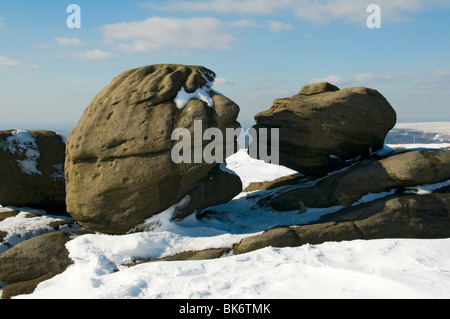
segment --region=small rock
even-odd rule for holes
[[[73,263],[65,246],[70,239],[69,234],[62,232],[54,232],[29,239],[14,246],[0,255],[0,282],[6,283],[1,298],[6,299],[22,294],[29,294],[33,292],[39,282],[49,279],[65,270],[69,265]]]

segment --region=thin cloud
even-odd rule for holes
[[[61,46],[79,46],[83,43],[82,42],[80,39],[76,38],[69,38],[59,37],[55,37],[54,39],[57,44]]]
[[[411,78],[411,76],[409,75],[404,74],[388,75],[381,75],[368,73],[364,73],[362,74],[358,74],[354,76],[354,81],[358,83],[372,83],[389,82]]]
[[[437,80],[431,80],[424,82],[419,83],[415,85],[416,93],[420,94],[421,95],[450,95],[450,80],[448,79],[442,80],[444,79],[439,79],[439,81]]]
[[[0,28],[6,28],[5,22],[4,24],[5,19],[0,17]]]
[[[293,0],[230,0],[194,1],[177,0],[173,1],[169,1],[164,4],[157,4],[150,2],[144,5],[144,6],[153,10],[183,11],[196,12],[212,12],[222,14],[259,14],[268,15],[280,11],[290,4],[295,3]]]
[[[17,60],[2,56],[0,56],[0,70],[20,69],[35,69],[39,68],[38,65],[26,63]]]
[[[295,28],[295,26],[291,24],[282,22],[280,21],[270,20],[268,23],[269,27],[269,31],[278,33],[277,32],[294,30]]]
[[[210,12],[221,14],[252,15],[251,14],[263,15],[284,14],[291,14],[303,20],[318,24],[326,24],[333,20],[341,20],[345,22],[356,22],[365,24],[368,14],[366,10],[368,6],[373,3],[373,0],[326,0],[322,1],[300,0],[214,0],[210,1],[202,0],[193,1],[181,0],[174,0],[161,4],[147,3],[144,6],[153,10],[160,10],[190,12]],[[377,0],[377,4],[381,7],[382,13],[383,21],[408,21],[413,13],[432,7],[439,6],[437,7],[449,6],[448,0]]]
[[[346,79],[336,75],[329,75],[329,76],[322,78],[315,78],[308,82],[308,84],[318,83],[323,82],[327,82],[337,86],[347,84],[350,82]]]
[[[74,52],[70,54],[70,56],[76,59],[85,60],[99,60],[114,59],[119,58],[119,56],[114,54],[97,49],[81,52]]]
[[[234,81],[230,79],[227,78],[217,77],[214,82],[214,85],[224,86],[227,85],[233,85],[234,83]]]
[[[434,79],[438,79],[449,78],[450,76],[450,71],[448,70],[441,69],[437,70],[434,70],[430,72],[428,72],[426,76],[429,78]]]
[[[362,83],[370,83],[383,82],[387,82],[392,80],[392,77],[390,76],[384,76],[375,74],[365,73],[363,74],[358,74],[354,76],[354,81]]]
[[[403,80],[411,79],[413,76],[406,74],[384,75],[373,74],[371,73],[362,73],[356,75],[349,79],[347,79],[337,75],[330,75],[326,77],[313,79],[306,84],[309,84],[323,82],[328,82],[337,86],[344,85],[364,85],[376,83],[382,83]]]
[[[108,24],[100,27],[99,30],[105,39],[110,43],[114,43],[118,50],[125,52],[150,52],[166,50],[175,50],[178,52],[191,49],[224,50],[228,50],[232,48],[233,44],[236,40],[229,29],[236,28],[244,28],[257,26],[250,20],[239,20],[232,22],[223,22],[215,18],[205,17],[185,19],[177,18],[152,17],[142,21],[123,23]]]
[[[275,77],[253,77],[249,78],[249,81],[259,83],[264,83],[277,82],[281,82],[282,80],[282,79]]]

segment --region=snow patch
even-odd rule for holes
[[[0,148],[4,151],[8,151],[14,154],[18,153],[19,155],[27,157],[23,160],[17,160],[17,164],[21,169],[23,173],[30,175],[42,175],[42,172],[37,169],[37,162],[40,157],[40,153],[34,138],[26,131],[21,130],[17,130],[12,132],[10,137],[7,138],[5,142],[0,143]]]
[[[449,180],[443,181],[438,183],[422,185],[411,187],[406,187],[407,190],[411,190],[407,192],[414,193],[419,195],[423,195],[430,194],[439,189],[445,187],[450,186],[450,178]]]
[[[182,86],[174,100],[175,103],[178,109],[182,110],[187,104],[191,99],[198,99],[206,103],[210,107],[214,107],[214,103],[210,95],[210,92],[214,92],[215,94],[222,95],[222,94],[212,89],[213,83],[214,85],[214,80],[212,81],[203,73],[199,70],[196,71],[206,80],[206,85],[198,88],[195,92],[189,93],[185,91],[184,87]],[[216,76],[212,73],[208,75],[213,78]]]
[[[353,203],[352,206],[356,206],[360,204],[370,202],[395,194],[396,189],[387,192],[375,193],[369,193],[361,197],[358,201]]]
[[[170,224],[175,213],[182,209],[188,205],[191,199],[189,195],[187,195],[181,200],[164,211],[153,216],[145,220],[145,222],[133,228],[133,229],[128,232],[131,233],[138,231],[151,231],[160,230],[165,228]]]
[[[299,173],[284,166],[266,163],[262,160],[255,159],[250,157],[247,149],[240,149],[240,150],[226,159],[226,168],[236,173],[240,177],[243,184],[243,190],[253,182],[257,182],[272,181],[280,177],[297,174]]]
[[[183,86],[182,88],[181,88],[176,97],[174,101],[178,109],[182,110],[187,104],[191,99],[198,99],[204,102],[210,107],[214,107],[214,103],[209,93],[210,93],[211,89],[211,88],[206,86],[204,87],[198,88],[195,92],[191,93],[186,92]]]
[[[6,207],[0,207],[0,212],[19,211],[18,216],[7,218],[0,222],[0,230],[8,233],[3,242],[0,242],[0,253],[4,252],[11,246],[13,246],[23,241],[37,236],[56,231],[53,227],[49,226],[52,222],[65,221],[72,221],[73,219],[68,217],[48,215],[44,211],[36,209],[28,208]],[[32,214],[37,216],[30,218]],[[75,228],[72,231],[79,229]]]

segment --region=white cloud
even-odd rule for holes
[[[356,82],[367,83],[384,82],[391,81],[391,76],[383,76],[375,74],[365,73],[363,74],[358,74],[354,76],[354,79]]]
[[[36,43],[38,44],[34,44],[33,47],[34,48],[40,49],[42,50],[46,50],[51,48],[51,46],[47,44],[41,43]]]
[[[97,49],[81,52],[74,52],[70,54],[70,56],[77,59],[86,60],[101,60],[119,58],[119,56],[114,54]]]
[[[150,52],[164,50],[174,50],[178,52],[185,50],[194,49],[226,50],[231,49],[235,39],[231,33],[229,28],[253,27],[257,25],[250,20],[239,20],[232,22],[223,22],[215,18],[205,17],[185,19],[177,18],[173,18],[152,17],[143,21],[124,23],[109,24],[98,28],[107,41],[114,42],[118,49],[125,52]]]
[[[437,70],[434,70],[426,74],[428,78],[437,79],[449,78],[450,76],[450,71],[448,70],[441,69]]]
[[[295,94],[296,93],[288,90],[277,90],[273,91],[273,93],[275,96],[291,96]]]
[[[315,78],[308,82],[308,84],[318,83],[323,82],[327,82],[337,86],[342,85],[349,83],[349,81],[339,76],[335,75],[329,75],[329,76],[322,78]]]
[[[217,77],[214,82],[214,85],[233,85],[234,83],[234,81],[230,79],[227,78]]]
[[[6,28],[6,25],[4,23],[5,19],[0,17],[0,28]]]
[[[262,77],[253,77],[248,79],[252,82],[262,83],[275,82],[281,82],[282,80],[282,79],[275,77],[266,78]]]
[[[408,79],[412,77],[409,75],[404,74],[388,75],[382,75],[366,73],[362,73],[364,74],[358,74],[354,76],[354,80],[355,82],[364,83],[370,83],[389,82],[404,79]]]
[[[259,24],[252,20],[248,19],[243,19],[234,21],[224,23],[225,26],[229,28],[248,28],[261,27],[263,26]]]
[[[9,58],[2,56],[0,56],[0,70],[19,69],[34,69],[38,68],[38,66],[34,64],[32,64],[21,62],[17,60]]]
[[[365,24],[368,14],[366,11],[368,5],[375,2],[372,0],[324,0],[320,1],[302,0],[213,0],[209,1],[205,0],[190,1],[184,0],[169,1],[164,4],[156,4],[149,2],[146,6],[151,9],[188,12],[212,12],[222,14],[236,14],[240,15],[257,14],[261,15],[284,14],[291,13],[299,18],[310,22],[324,24],[336,19],[361,23]],[[376,2],[381,8],[383,21],[403,21],[408,20],[411,14],[433,6],[449,6],[448,0],[377,0]]]
[[[63,46],[79,46],[83,43],[82,42],[80,39],[76,38],[69,38],[59,37],[55,37],[54,39],[57,43],[58,45]]]
[[[419,83],[415,85],[416,90],[416,94],[417,93],[421,95],[450,95],[450,82],[449,78],[444,80],[431,80],[424,82]]]
[[[175,11],[206,12],[213,12],[223,14],[237,13],[238,14],[263,14],[265,15],[274,13],[299,0],[210,0],[212,1],[204,0],[196,1],[177,0],[173,1],[169,1],[163,5],[150,2],[144,6],[151,9]]]
[[[273,32],[277,32],[293,30],[295,29],[295,26],[291,24],[286,23],[279,21],[270,20],[268,23],[269,27],[269,30]]]
[[[180,52],[176,51],[171,54],[174,56],[181,57],[185,57],[191,55],[187,52]]]

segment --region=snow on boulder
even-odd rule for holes
[[[48,131],[35,131],[9,130],[0,132],[0,204],[4,206],[27,206],[35,208],[42,208],[51,210],[55,214],[65,214],[65,189],[64,172],[65,144],[62,138],[54,132]]]

